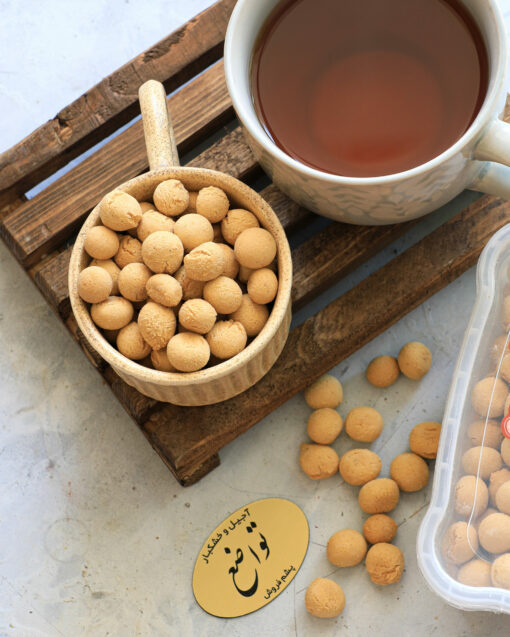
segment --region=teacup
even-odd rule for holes
[[[300,162],[286,154],[270,138],[260,122],[254,109],[250,85],[250,67],[252,54],[258,34],[265,21],[279,0],[238,0],[230,20],[225,41],[225,72],[227,84],[235,110],[244,128],[248,142],[260,164],[278,187],[290,197],[305,207],[327,217],[348,223],[369,225],[395,223],[420,217],[436,209],[452,199],[466,188],[510,199],[510,126],[499,118],[504,107],[506,96],[507,39],[503,19],[496,0],[462,0],[476,21],[484,38],[489,60],[489,83],[484,102],[472,124],[460,139],[439,155],[423,164],[400,173],[376,177],[343,177],[320,171]]]

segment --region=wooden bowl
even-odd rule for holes
[[[218,186],[225,191],[234,206],[249,209],[258,218],[260,225],[268,230],[276,240],[279,287],[272,311],[263,329],[242,352],[230,359],[209,368],[190,373],[163,372],[148,368],[126,358],[106,340],[91,319],[88,305],[79,297],[77,289],[79,272],[89,264],[90,258],[84,250],[85,237],[90,228],[100,224],[99,204],[92,210],[79,233],[72,252],[69,270],[69,288],[71,305],[78,325],[89,343],[112,367],[124,381],[142,393],[157,400],[180,405],[195,406],[216,403],[235,396],[256,383],[272,366],[281,352],[288,336],[291,317],[291,299],[292,265],[290,250],[285,233],[276,215],[264,199],[253,190],[235,178],[216,171],[206,169],[179,167],[177,152],[167,112],[166,98],[163,86],[158,82],[151,80],[140,87],[139,93],[150,171],[122,184],[117,188],[130,194],[140,201],[150,200],[156,186],[162,181],[172,178],[180,180],[188,190],[196,191],[208,185]]]

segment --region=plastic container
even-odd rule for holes
[[[465,516],[459,513],[460,501],[455,492],[459,478],[470,473],[480,481],[476,483],[476,494],[483,509],[485,491],[491,481],[485,474],[498,465],[497,453],[486,451],[491,443],[499,453],[503,444],[507,464],[503,461],[501,467],[510,470],[510,440],[503,436],[501,422],[509,412],[509,401],[501,408],[504,392],[510,389],[510,376],[503,363],[503,357],[510,352],[510,223],[493,236],[482,253],[477,268],[477,297],[454,373],[444,417],[436,464],[431,503],[419,531],[417,543],[418,562],[425,578],[431,588],[453,606],[466,610],[487,610],[510,613],[510,579],[504,584],[509,589],[492,585],[474,586],[458,582],[459,569],[471,560],[461,561],[475,548],[474,559],[480,559],[491,566],[491,578],[496,570],[492,565],[499,555],[488,552],[481,543],[476,548],[477,531],[483,512],[479,514],[468,503]],[[447,560],[443,544],[449,526],[462,519],[476,531],[476,540],[472,539],[474,531],[460,528],[459,540],[467,543],[467,551],[452,551],[450,542]],[[478,400],[478,414],[472,403],[472,391],[476,384],[490,375],[496,376],[497,381],[485,381],[490,388],[485,402]],[[503,551],[510,563],[510,531],[497,536],[507,547]],[[468,436],[468,430],[473,421],[483,421],[478,426],[481,439],[477,441],[473,429]],[[493,517],[490,524],[486,523],[482,535],[486,546],[489,528],[493,528]],[[484,450],[472,452],[463,460],[464,453],[474,446],[480,446]],[[508,300],[507,319],[503,320],[505,296]],[[498,509],[490,497],[488,506]],[[494,413],[488,419],[487,410]],[[451,558],[463,562],[457,565]],[[497,441],[499,429],[501,441]],[[498,346],[493,345],[499,337]]]

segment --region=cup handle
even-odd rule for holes
[[[482,172],[474,183],[469,186],[470,189],[504,198],[510,199],[510,124],[496,118],[489,126],[474,151],[473,158],[486,163]]]
[[[149,80],[139,87],[139,100],[143,123],[144,134],[150,171],[179,166],[179,158],[171,122],[167,106],[166,94],[163,85],[155,80]]]

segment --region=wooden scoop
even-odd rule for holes
[[[162,372],[148,368],[126,358],[106,340],[91,319],[88,305],[82,301],[77,292],[78,277],[81,270],[89,264],[90,258],[84,250],[85,237],[90,228],[101,224],[98,204],[91,212],[79,233],[72,252],[69,270],[69,288],[71,304],[78,325],[90,346],[104,358],[124,381],[146,395],[161,401],[182,405],[202,405],[216,403],[232,397],[249,388],[268,372],[281,352],[287,338],[291,319],[291,304],[292,264],[290,250],[285,233],[275,213],[260,195],[240,181],[228,175],[208,169],[180,167],[163,85],[151,79],[140,87],[139,94],[150,171],[121,184],[118,188],[132,195],[139,201],[151,200],[155,188],[162,180],[179,179],[190,192],[212,185],[221,188],[229,197],[232,207],[245,208],[251,211],[276,240],[279,288],[270,317],[261,332],[243,351],[234,357],[209,368],[190,373]],[[99,193],[98,202],[105,193]]]

